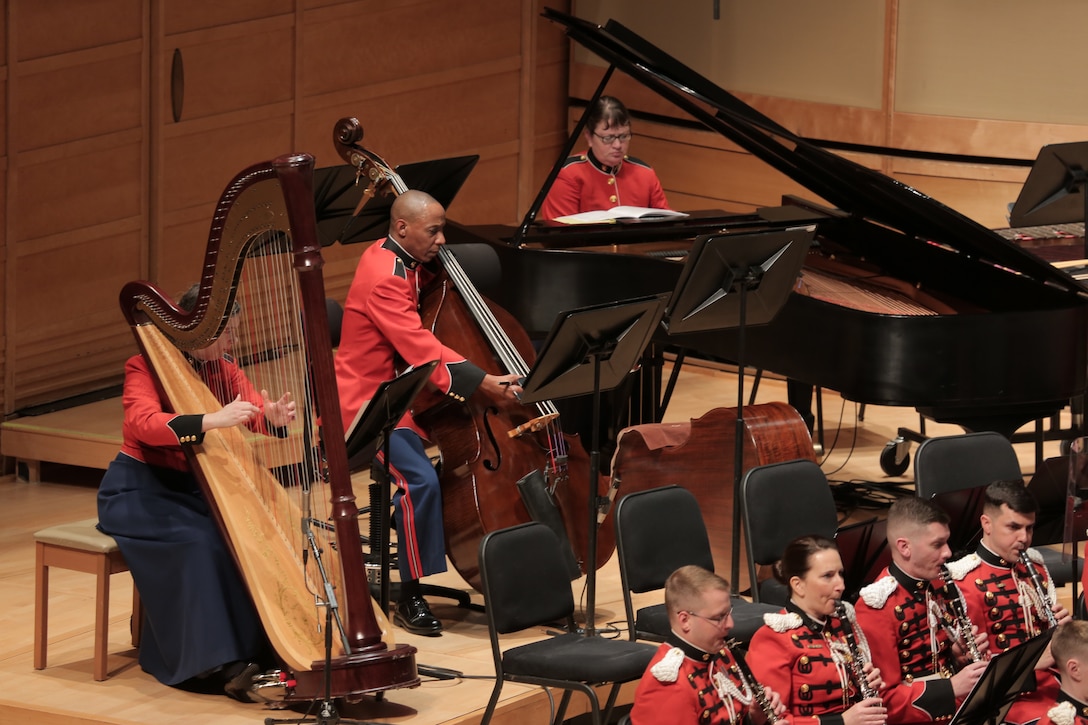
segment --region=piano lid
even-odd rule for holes
[[[1072,277],[982,225],[905,184],[814,145],[780,125],[621,24],[611,19],[603,27],[546,7],[543,16],[565,27],[569,37],[611,64],[597,92],[599,96],[613,70],[620,69],[703,123],[812,191],[852,217],[885,226],[923,241],[933,242],[979,261],[1008,269],[1076,295],[1088,297],[1088,291]],[[583,117],[522,224],[514,243],[519,243],[533,221],[546,195],[586,121]]]

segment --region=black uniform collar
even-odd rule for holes
[[[785,607],[788,612],[792,612],[798,614],[801,618],[804,625],[815,634],[820,634],[828,627],[829,621],[820,622],[814,619],[798,606],[791,600],[787,602]]]
[[[670,631],[669,635],[666,638],[666,643],[674,647],[681,649],[686,657],[701,662],[708,662],[716,655],[704,651],[683,639],[674,632]]]
[[[927,580],[920,580],[910,576],[903,571],[893,563],[888,566],[890,576],[893,576],[900,585],[915,598],[920,599],[924,598],[925,593],[931,589],[931,582]]]
[[[406,268],[413,271],[424,264],[413,257],[406,251],[391,237],[387,236],[382,248],[392,252],[398,256],[403,262]]]
[[[1076,699],[1062,689],[1056,699],[1057,703],[1067,702],[1073,705],[1077,711],[1077,716],[1084,718],[1088,716],[1088,705]]]
[[[1011,569],[1015,566],[1016,562],[1011,562],[1001,557],[987,548],[984,544],[980,542],[976,551],[977,555],[986,563],[992,566]]]
[[[594,155],[592,149],[587,149],[587,159],[593,166],[595,168],[603,173],[613,175],[618,173],[622,165],[622,162],[614,166],[606,166]]]

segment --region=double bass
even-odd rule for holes
[[[427,431],[441,453],[440,479],[443,493],[443,516],[447,554],[457,572],[479,591],[478,543],[489,532],[534,520],[524,498],[538,502],[544,492],[545,505],[553,505],[580,571],[605,564],[615,547],[610,527],[601,527],[594,562],[589,563],[589,522],[585,515],[590,495],[600,497],[607,485],[601,478],[591,488],[589,459],[577,437],[563,432],[555,405],[547,401],[528,406],[478,390],[463,403],[450,402],[446,397],[425,391],[414,401],[413,416]],[[425,329],[489,374],[527,376],[534,357],[530,338],[512,316],[482,297],[450,248],[443,246],[439,253],[442,272],[420,293],[421,317]],[[367,180],[363,201],[379,193],[398,195],[408,190],[400,176],[379,156],[358,145],[363,132],[356,118],[343,118],[334,129],[333,138],[341,157],[357,170],[357,178]],[[535,488],[534,494],[523,494],[522,489]]]
[[[183,354],[212,344],[231,324],[234,359],[257,390],[292,393],[297,403],[298,418],[279,435],[263,435],[235,427],[209,431],[201,444],[185,448],[187,456],[250,593],[265,630],[284,670],[282,678],[260,689],[264,698],[291,701],[317,700],[326,695],[349,698],[419,684],[413,646],[393,643],[384,615],[373,606],[359,543],[358,507],[354,503],[333,366],[313,200],[313,157],[300,153],[253,166],[239,173],[227,188],[215,209],[195,308],[183,312],[155,284],[139,281],[126,284],[119,301],[141,350],[175,414],[197,414],[219,409],[226,401],[218,401]]]

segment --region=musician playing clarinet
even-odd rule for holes
[[[730,585],[723,578],[701,567],[690,565],[676,570],[667,580],[665,586],[665,603],[672,632],[661,645],[639,683],[630,717],[632,725],[655,725],[659,723],[721,725],[738,723],[750,716],[754,723],[765,725],[778,721],[784,711],[778,695],[756,682],[727,646],[726,641],[733,624]]]
[[[775,566],[775,576],[789,588],[790,598],[783,612],[764,615],[765,624],[752,637],[747,658],[755,678],[781,696],[786,709],[784,720],[796,725],[884,725],[888,712],[879,696],[883,686],[880,672],[870,661],[865,634],[852,622],[853,607],[840,601],[845,587],[842,561],[834,542],[822,536],[810,535],[798,538],[788,544],[782,558]]]
[[[517,375],[491,376],[440,341],[430,330],[424,328],[420,317],[420,291],[438,270],[432,265],[444,241],[445,212],[441,204],[423,191],[410,190],[397,197],[392,204],[388,237],[369,246],[362,255],[347,296],[335,366],[342,415],[346,424],[353,420],[384,381],[391,380],[408,365],[416,366],[439,360],[429,382],[452,399],[462,401],[479,388],[496,397],[515,398],[521,391]],[[440,481],[425,448],[426,434],[409,413],[400,421],[390,437],[390,475],[397,488],[393,498],[397,536],[400,589],[393,622],[410,632],[426,636],[439,636],[443,627],[422,595],[419,578],[446,571],[446,564]]]
[[[1019,644],[1056,624],[1071,619],[1070,613],[1058,602],[1053,582],[1040,554],[1030,547],[1038,506],[1022,480],[1005,480],[992,483],[985,490],[983,510],[980,520],[983,534],[976,552],[949,564],[948,568],[964,596],[969,617],[988,635],[990,651],[999,653]],[[1052,663],[1045,653],[1038,669],[1047,668]]]
[[[950,559],[948,515],[931,502],[912,496],[897,499],[888,510],[887,539],[893,561],[873,583],[863,588],[856,606],[857,621],[866,635],[875,667],[880,669],[886,688],[882,694],[890,723],[929,722],[950,717],[985,669],[985,635],[955,615],[960,595],[954,584],[941,580],[941,567]],[[974,661],[971,652],[976,652],[981,661]]]
[[[256,432],[281,436],[296,414],[296,405],[287,391],[270,398],[268,391],[257,391],[229,354],[237,321],[237,307],[223,332],[209,347],[187,353],[189,361],[223,407],[204,414],[175,415],[142,355],[135,355],[126,362],[123,393],[123,446],[103,477],[98,494],[99,527],[117,541],[141,598],[148,626],[143,627],[139,652],[140,666],[162,683],[196,691],[224,693],[243,702],[259,701],[249,690],[255,676],[276,662],[247,588],[186,459],[183,448],[200,444],[209,430],[243,425]],[[197,301],[198,288],[194,286],[178,300],[178,307],[191,312]]]

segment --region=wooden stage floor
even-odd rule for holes
[[[0,614],[0,673],[5,685],[0,691],[0,723],[32,722],[40,725],[105,723],[120,725],[214,722],[225,725],[261,722],[267,717],[298,716],[291,711],[273,711],[215,696],[192,694],[162,686],[139,669],[128,636],[132,581],[126,573],[114,576],[111,583],[109,665],[113,676],[101,683],[92,679],[94,577],[54,568],[51,575],[49,667],[39,672],[32,668],[34,561],[33,532],[43,527],[95,516],[95,496],[100,469],[73,466],[64,458],[66,465],[42,463],[40,483],[30,483],[10,475],[0,480],[0,490],[6,503],[0,511],[0,580],[6,604]],[[461,725],[478,722],[493,685],[493,671],[484,614],[457,609],[453,604],[434,598],[434,609],[447,629],[441,638],[414,637],[396,628],[396,640],[417,646],[419,664],[456,670],[465,676],[451,681],[426,678],[418,689],[388,691],[383,702],[366,701],[343,711],[340,715],[381,723]],[[880,471],[878,455],[899,426],[917,427],[918,417],[911,409],[868,407],[863,423],[856,420],[857,406],[825,392],[826,448],[820,462],[837,492],[871,492],[887,501],[910,490],[912,468],[902,477],[889,478]],[[727,371],[686,367],[670,408],[669,420],[685,420],[715,408],[736,403],[736,376]],[[53,425],[59,433],[52,446],[79,448],[70,435],[81,416],[93,421],[91,440],[120,435],[120,403],[105,401],[90,409],[43,415],[28,423],[45,432]],[[495,724],[548,723],[549,702],[540,689],[507,683]],[[621,636],[623,609],[615,558],[598,572],[595,623],[604,628],[615,622],[614,634]],[[762,381],[758,403],[785,399],[784,385],[777,380]],[[1025,477],[1035,470],[1034,447],[1030,444],[1016,444]],[[434,577],[432,582],[469,590],[457,574]],[[929,435],[960,433],[958,427],[928,424]],[[584,601],[584,579],[571,583],[577,601]],[[100,429],[113,406],[113,433]],[[871,512],[853,510],[848,503],[842,513],[844,519]],[[1057,443],[1046,443],[1046,456],[1057,455]],[[571,716],[579,713],[582,702],[573,698]],[[524,636],[523,641],[548,636],[543,631]],[[362,501],[367,480],[356,481]],[[633,687],[622,698],[629,702]]]

